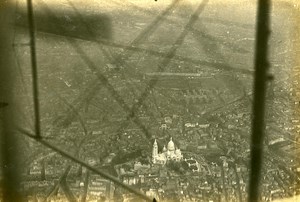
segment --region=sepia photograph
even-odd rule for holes
[[[296,0],[0,0],[0,202],[216,202],[300,202],[300,58],[300,1]]]

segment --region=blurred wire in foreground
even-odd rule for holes
[[[251,160],[249,192],[248,201],[251,202],[255,202],[259,200],[259,196],[260,180],[263,157],[264,130],[265,126],[264,122],[265,110],[266,82],[267,83],[269,65],[267,60],[268,54],[268,40],[270,31],[269,28],[269,20],[270,4],[269,0],[258,0],[257,17],[256,33],[255,56],[255,68],[254,87],[253,92],[254,92],[253,115],[252,125],[251,148]]]

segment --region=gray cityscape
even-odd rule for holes
[[[67,201],[72,202],[136,202],[144,200],[109,178],[100,175],[89,168],[97,170],[157,201],[168,202],[247,202],[249,188],[252,118],[257,2],[244,0],[237,1],[205,0],[109,0],[105,1],[61,0],[36,0],[32,2],[34,15],[36,52],[40,115],[41,138],[37,140],[21,132],[17,132],[18,141],[20,190],[26,201],[35,202]],[[265,104],[265,130],[262,168],[260,178],[259,201],[300,201],[300,137],[300,61],[297,57],[300,43],[299,3],[293,0],[279,1],[273,0],[270,16],[270,32],[268,60],[270,65]],[[26,0],[16,0],[12,20],[12,53],[15,78],[13,88],[16,111],[15,121],[21,129],[31,134],[35,133],[35,119],[33,99],[30,42]],[[50,147],[47,144],[59,149],[75,159],[71,159]],[[0,170],[0,183],[4,175]],[[2,188],[0,187],[0,202],[2,197]]]

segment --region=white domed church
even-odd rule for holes
[[[170,160],[177,161],[181,161],[183,158],[180,149],[176,148],[174,143],[171,138],[166,149],[165,145],[161,153],[158,153],[158,147],[156,139],[155,139],[152,152],[152,163],[155,164],[162,164],[162,165],[166,164],[166,162]]]

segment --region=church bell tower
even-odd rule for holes
[[[156,159],[158,155],[158,147],[156,139],[155,140],[153,145],[152,156],[152,162],[155,163],[156,163]]]

